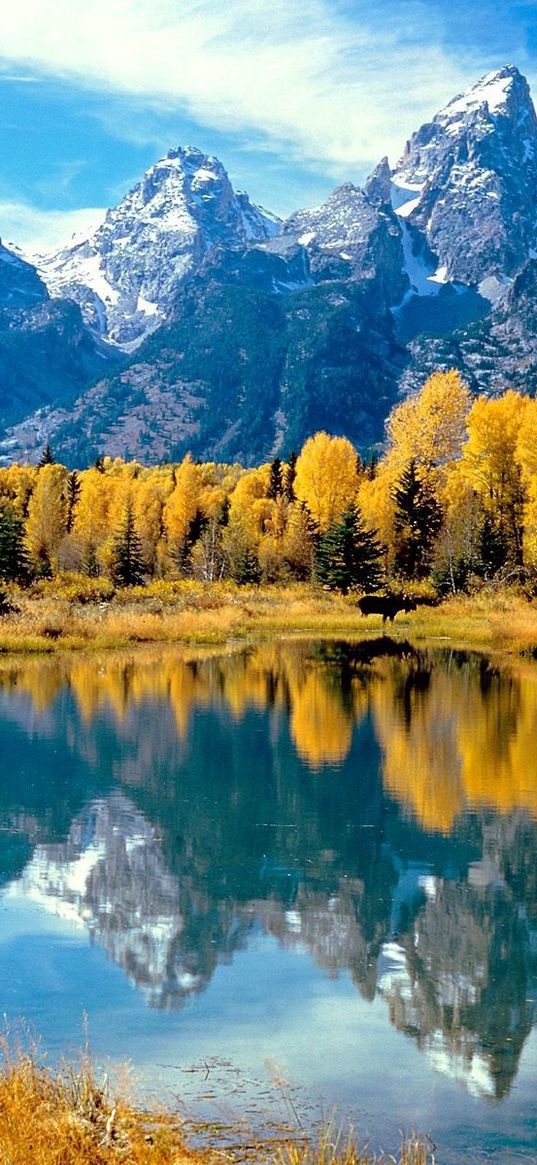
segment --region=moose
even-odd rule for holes
[[[402,610],[406,612],[416,609],[417,605],[415,601],[404,595],[393,595],[381,596],[372,594],[364,596],[358,600],[357,605],[362,615],[381,614],[383,623],[388,620],[393,622],[397,613]]]

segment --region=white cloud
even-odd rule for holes
[[[91,87],[133,95],[182,110],[203,124],[225,131],[261,136],[268,147],[279,149],[284,144],[302,161],[318,163],[337,174],[386,152],[394,159],[410,130],[475,78],[482,62],[448,56],[440,46],[438,18],[421,0],[406,3],[404,25],[392,0],[379,5],[373,0],[357,0],[352,21],[336,0],[302,0],[297,6],[282,0],[184,0],[76,0],[19,0],[2,14],[1,52],[12,63],[79,80]]]
[[[104,208],[84,208],[70,211],[48,210],[40,210],[27,203],[7,201],[0,201],[0,224],[2,241],[8,246],[12,243],[28,257],[32,255],[67,243],[73,235],[85,235],[96,229],[103,220],[106,212]]]

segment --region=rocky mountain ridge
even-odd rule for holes
[[[251,203],[247,195],[233,190],[227,173],[218,159],[189,146],[171,150],[144,174],[141,180],[107,215],[103,223],[93,235],[37,259],[40,273],[52,294],[79,301],[85,320],[101,334],[128,351],[134,348],[167,317],[178,289],[189,273],[198,269],[207,253],[217,247],[236,248],[269,238],[279,230],[279,220]]]
[[[192,147],[175,148],[153,165],[92,236],[41,258],[31,286],[76,303],[84,319],[84,335],[102,348],[105,374],[77,397],[70,387],[9,431],[1,455],[34,457],[47,439],[68,462],[82,464],[104,451],[155,461],[191,450],[197,455],[250,463],[297,448],[316,427],[347,435],[363,449],[382,441],[384,419],[401,391],[412,391],[433,367],[459,366],[475,390],[498,392],[516,379],[532,392],[537,384],[537,354],[533,329],[537,246],[537,120],[527,83],[515,66],[507,65],[483,78],[413,134],[393,171],[383,158],[361,190],[350,182],[338,187],[320,208],[298,211],[283,223],[234,190],[222,163]],[[111,348],[121,366],[110,375],[108,361]]]

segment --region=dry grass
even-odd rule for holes
[[[422,607],[408,615],[408,635],[415,640],[445,639],[457,646],[532,655],[537,652],[537,605],[513,590],[484,589],[477,594],[470,596],[460,596],[445,601],[437,607]]]
[[[435,1165],[435,1148],[431,1143],[414,1135],[404,1140],[397,1156],[382,1153],[374,1155],[368,1147],[361,1149],[352,1134],[347,1136],[336,1126],[328,1125],[321,1133],[317,1141],[289,1143],[278,1152],[276,1160],[279,1165]]]
[[[169,1116],[142,1112],[125,1101],[111,1099],[107,1089],[98,1084],[91,1066],[86,1060],[76,1069],[66,1068],[55,1073],[39,1065],[32,1056],[19,1053],[12,1058],[4,1046],[4,1062],[0,1080],[0,1165],[120,1165],[192,1165],[202,1157],[187,1149],[183,1141],[179,1124]]]
[[[12,1056],[5,1041],[2,1046],[3,1064],[0,1073],[0,1165],[213,1165],[246,1160],[277,1165],[434,1165],[433,1147],[415,1137],[406,1140],[397,1156],[374,1155],[366,1149],[360,1150],[352,1137],[345,1138],[329,1124],[317,1140],[299,1139],[267,1143],[262,1137],[247,1146],[247,1153],[240,1145],[234,1150],[217,1144],[196,1150],[189,1148],[183,1139],[182,1121],[169,1113],[142,1111],[132,1103],[111,1096],[107,1086],[97,1083],[95,1069],[85,1057],[77,1067],[67,1066],[55,1071],[41,1065],[34,1055],[18,1052]]]
[[[382,626],[381,616],[361,617],[354,596],[343,597],[306,584],[241,588],[229,583],[157,582],[145,588],[108,592],[81,586],[70,576],[27,591],[11,590],[9,597],[15,610],[0,619],[0,652],[49,652],[87,648],[125,648],[137,643],[148,644],[222,645],[230,642],[291,635],[360,638],[378,634]],[[454,597],[435,607],[423,605],[413,612],[399,613],[394,623],[385,625],[390,635],[426,641],[449,640],[453,645],[530,654],[537,653],[537,606],[513,591],[483,590],[478,595]]]

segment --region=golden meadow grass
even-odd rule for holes
[[[365,637],[384,631],[394,636],[419,641],[447,640],[458,646],[531,654],[537,651],[537,602],[530,602],[514,590],[482,590],[477,595],[452,597],[435,606],[420,605],[416,611],[398,613],[394,623],[383,625],[380,615],[362,617],[353,596],[344,597],[307,584],[240,587],[229,583],[155,582],[146,587],[115,591],[79,576],[68,575],[34,587],[27,591],[11,588],[7,594],[13,610],[0,618],[0,652],[53,652],[59,650],[120,648],[138,644],[220,645],[231,642],[291,635]]]

